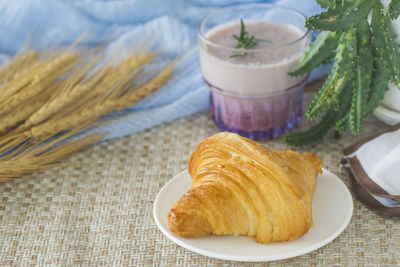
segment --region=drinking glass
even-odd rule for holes
[[[289,131],[299,122],[302,112],[302,89],[307,79],[307,75],[300,77],[292,77],[287,73],[294,69],[298,61],[304,54],[310,44],[310,33],[305,27],[305,16],[296,10],[289,8],[272,4],[245,4],[231,6],[217,10],[204,18],[200,24],[198,32],[200,47],[200,60],[203,78],[210,90],[210,109],[212,117],[221,130],[233,132],[252,139],[268,139],[278,137]],[[210,39],[211,34],[237,23],[241,20],[246,24],[251,23],[264,23],[291,27],[299,32],[299,37],[287,43],[278,45],[271,44],[263,45],[263,47],[246,50],[220,44]],[[245,62],[242,57],[231,57],[241,53],[246,53]]]

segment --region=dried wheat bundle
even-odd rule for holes
[[[108,65],[100,53],[81,53],[75,52],[70,48],[48,52],[29,51],[17,54],[8,64],[0,68],[0,183],[43,168],[50,165],[59,164],[62,158],[102,138],[103,134],[83,137],[73,141],[68,141],[73,134],[82,133],[86,126],[95,125],[105,115],[113,111],[127,108],[152,93],[167,81],[174,69],[172,64],[156,72],[145,69],[155,59],[155,52],[145,52],[129,55],[116,64]]]

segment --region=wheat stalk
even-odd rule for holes
[[[60,163],[59,160],[78,151],[84,147],[100,140],[105,134],[98,134],[85,137],[75,141],[62,144],[54,148],[51,147],[63,141],[72,135],[65,135],[45,145],[32,149],[25,153],[17,155],[4,161],[0,161],[0,182],[4,182],[10,179],[17,178],[25,174],[26,174],[43,169],[44,167],[62,165],[66,165]]]
[[[152,93],[166,82],[174,69],[174,65],[169,66],[146,81],[132,88],[132,85],[145,78],[154,75],[144,68],[153,60],[155,53],[148,52],[130,56],[118,64],[94,68],[99,61],[100,57],[96,57],[83,64],[83,59],[69,48],[60,53],[56,51],[44,57],[40,57],[38,53],[32,53],[14,58],[11,64],[0,71],[0,79],[4,79],[4,86],[0,94],[0,134],[4,133],[0,138],[0,182],[31,172],[56,163],[59,159],[76,151],[82,147],[100,139],[102,135],[85,137],[73,142],[68,142],[67,138],[81,131],[90,124],[97,123],[100,118],[113,111],[127,108]],[[11,75],[12,69],[18,74]]]
[[[24,128],[23,127],[26,122],[26,119],[30,117],[34,113],[47,103],[51,97],[59,92],[62,88],[62,82],[58,82],[53,86],[49,87],[42,91],[37,95],[30,99],[20,103],[19,105],[5,116],[1,116],[0,130],[0,134],[8,133],[8,135],[13,135],[29,128],[30,127]]]
[[[47,61],[43,59],[38,59],[38,60],[25,68],[20,70],[18,74],[18,79],[13,79],[4,85],[0,92],[0,103],[2,103],[8,99],[8,98],[17,93],[31,82],[33,77],[37,70],[43,68],[47,63]],[[5,72],[11,72],[11,70],[9,70],[6,66]]]
[[[32,64],[36,61],[39,55],[39,53],[35,51],[29,51],[21,54],[17,54],[7,65],[0,69],[0,84],[6,83],[14,79],[19,77],[21,75],[21,71],[23,70]]]
[[[67,89],[60,95],[56,97],[46,104],[29,118],[23,127],[25,129],[38,124],[51,117],[51,116],[64,109],[64,113],[74,108],[80,103],[84,103],[91,99],[103,94],[112,87],[125,82],[129,79],[153,58],[153,53],[146,53],[141,55],[132,56],[123,61],[121,64],[113,68],[106,67],[93,74],[84,82],[77,84],[75,80],[68,84]],[[82,72],[85,73],[87,70],[83,68]],[[84,76],[80,72],[78,76]],[[88,64],[90,67],[92,64]]]
[[[123,85],[127,83],[130,80],[146,65],[153,59],[155,53],[150,53],[148,52],[143,54],[131,56],[124,60],[117,66],[111,69],[112,75],[107,76],[97,88],[101,90],[103,88],[114,88],[114,90],[108,90],[114,94],[122,93],[125,92],[121,89],[124,89]],[[94,90],[88,97],[93,98],[104,92]]]
[[[44,68],[38,70],[32,75],[34,76],[29,77],[30,81],[26,87],[21,94],[14,94],[9,97],[0,104],[0,115],[3,115],[14,109],[18,104],[25,101],[30,99],[43,90],[48,86],[55,82],[60,76],[68,71],[73,65],[77,63],[78,56],[75,52],[71,54],[67,54],[61,55],[48,64],[45,65]]]
[[[24,125],[20,127],[19,131],[26,129],[32,126],[40,123],[47,119],[59,111],[74,103],[81,95],[74,95],[71,91],[73,92],[78,91],[77,88],[87,87],[87,90],[91,90],[96,83],[107,73],[101,71],[99,76],[92,79],[85,83],[83,81],[86,74],[98,61],[98,57],[86,64],[82,69],[79,69],[73,73],[66,79],[63,81],[60,92],[59,94],[53,94],[53,97],[47,102],[43,105],[25,121]],[[87,86],[88,83],[91,86]]]
[[[1,119],[0,129],[0,133],[4,133],[17,125],[22,122],[33,113],[42,106],[46,103],[47,99],[43,97],[39,98],[33,98],[32,101],[26,101],[21,104],[25,106],[22,108],[18,107],[5,116]]]
[[[154,77],[154,78],[140,86],[135,90],[131,90],[121,97],[121,101],[116,101],[115,105],[117,110],[124,109],[137,102],[143,98],[151,94],[166,82],[174,70],[176,65],[170,65]]]
[[[124,109],[132,105],[141,99],[149,95],[162,85],[168,78],[174,69],[174,66],[169,66],[153,78],[138,88],[127,93],[121,97],[116,99],[106,99],[100,102],[96,102],[91,105],[84,106],[72,113],[68,114],[63,117],[56,117],[34,127],[24,133],[27,139],[33,139],[37,141],[41,141],[62,131],[74,129],[85,126],[94,122],[103,116],[111,112],[111,111]]]

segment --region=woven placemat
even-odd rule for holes
[[[70,166],[51,169],[0,185],[0,266],[34,266],[41,265],[64,266],[205,266],[213,265],[262,266],[265,263],[253,264],[235,263],[206,257],[189,251],[171,242],[159,231],[154,222],[152,214],[153,201],[160,188],[176,174],[187,167],[190,153],[200,141],[218,131],[207,111],[154,128],[141,133],[95,145],[65,160],[76,164]],[[400,220],[381,216],[354,200],[355,204],[354,215],[347,229],[331,243],[311,253],[291,259],[268,263],[272,266],[307,266],[322,265],[326,266],[339,265],[347,266],[364,265],[374,266],[381,265],[395,265],[400,263]],[[338,141],[328,135],[322,142],[296,149],[304,152],[309,151],[322,156],[324,160],[324,167],[336,174],[349,186],[339,165],[343,148],[380,130],[388,127],[374,118],[370,117],[367,121],[363,133],[356,137],[344,135]],[[264,143],[274,149],[285,149],[289,147],[277,140]],[[308,122],[304,120],[301,127],[306,126]]]

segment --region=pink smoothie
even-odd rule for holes
[[[267,41],[259,41],[255,47],[247,51],[249,55],[237,57],[230,57],[238,52],[234,50],[238,42],[233,38],[233,34],[239,35],[240,31],[240,23],[231,23],[218,26],[206,33],[207,42],[203,42],[200,51],[200,58],[203,77],[208,83],[217,88],[231,93],[249,96],[265,95],[280,92],[295,85],[299,84],[304,77],[290,77],[287,73],[294,69],[297,63],[304,53],[309,43],[309,37],[304,37],[305,32],[292,25],[245,21],[245,25],[246,31],[257,38]]]

